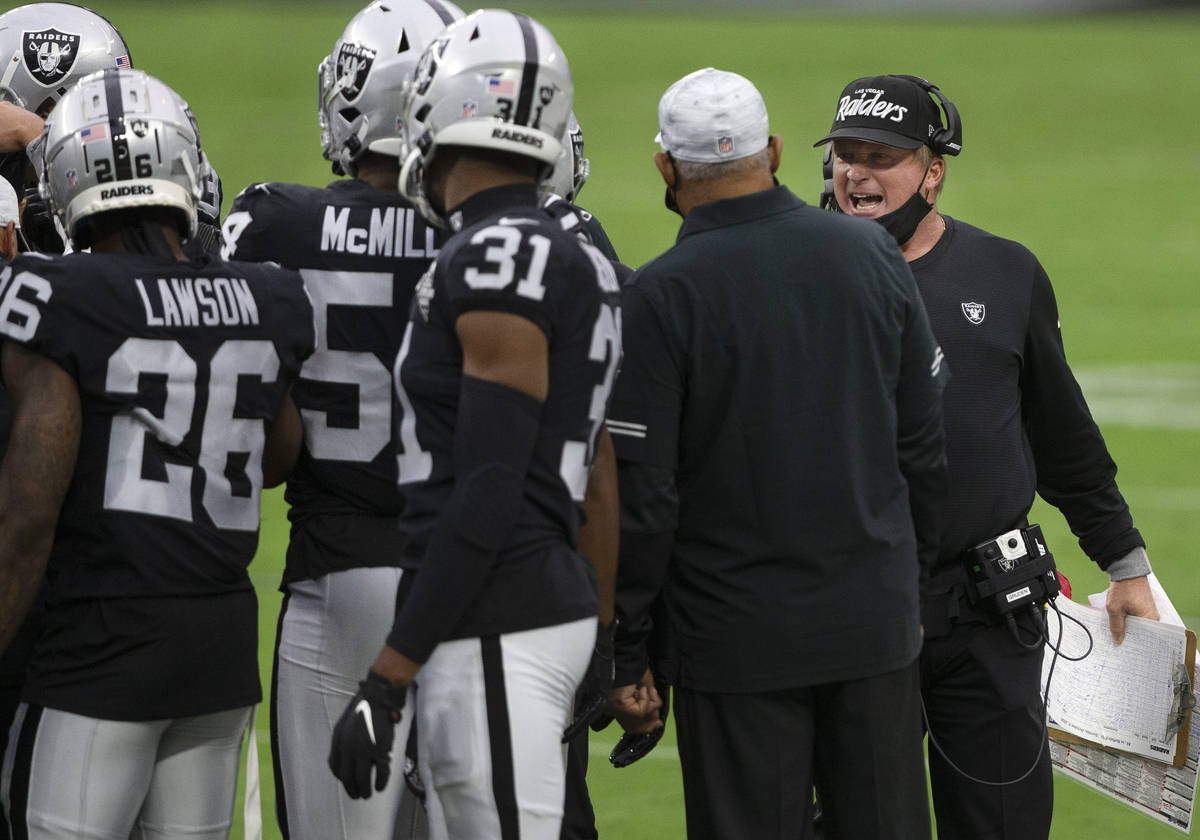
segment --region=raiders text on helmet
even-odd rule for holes
[[[400,190],[433,224],[444,225],[443,215],[429,204],[428,171],[440,147],[449,145],[484,148],[532,158],[542,164],[542,179],[548,178],[562,150],[561,142],[572,106],[573,86],[566,58],[550,32],[541,24],[525,16],[498,9],[479,10],[448,28],[426,48],[405,96],[404,166],[400,178]]]
[[[329,56],[318,67],[318,114],[324,158],[331,161],[339,174],[354,174],[356,161],[366,150],[399,157],[402,141],[401,88],[411,76],[424,47],[449,24],[462,17],[461,9],[446,0],[377,0],[358,13],[349,23]]]
[[[43,136],[44,163],[41,190],[77,250],[90,244],[87,220],[97,214],[131,207],[160,206],[178,210],[181,234],[188,238],[196,231],[198,202],[202,191],[200,150],[194,121],[186,103],[169,86],[141,71],[109,69],[86,76],[67,92],[47,120]]]
[[[28,110],[45,115],[76,81],[96,70],[131,67],[129,50],[121,34],[105,18],[86,8],[65,3],[34,3],[15,8],[0,17],[0,99],[13,102]]]

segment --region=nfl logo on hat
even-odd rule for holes
[[[727,154],[733,151],[734,147],[734,142],[732,137],[728,135],[717,138],[717,150],[719,154]]]

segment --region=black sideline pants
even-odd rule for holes
[[[948,635],[926,641],[921,659],[923,689],[932,736],[956,765],[978,779],[995,782],[1016,779],[1032,767],[1041,747],[1036,768],[1022,783],[993,787],[969,781],[951,768],[931,743],[928,750],[930,776],[939,840],[1045,840],[1049,835],[1053,805],[1052,767],[1044,730],[1040,679],[1042,647],[1030,651],[1020,646],[1004,625],[956,624]],[[1039,629],[1033,617],[1022,612],[1018,619],[1022,639],[1032,643]]]
[[[682,769],[689,840],[807,840],[812,837],[812,788],[816,784],[824,812],[823,827],[827,840],[928,840],[931,834],[922,744],[917,662],[898,671],[858,680],[763,693],[725,694],[676,689],[677,733]]]

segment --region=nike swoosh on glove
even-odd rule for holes
[[[591,660],[576,695],[574,718],[564,731],[561,742],[566,744],[587,727],[589,723],[601,716],[613,686],[615,675],[614,636],[616,620],[607,627],[599,627]]]
[[[371,769],[375,770],[375,790],[383,791],[390,777],[390,764],[395,725],[399,722],[408,689],[394,686],[384,677],[371,669],[333,729],[331,747],[328,764],[333,773],[342,783],[348,795],[354,799],[371,797]]]

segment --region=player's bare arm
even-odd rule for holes
[[[298,459],[302,443],[303,429],[301,416],[289,392],[284,398],[274,419],[268,426],[263,458],[263,486],[267,488],[275,487],[283,483],[290,475]]]
[[[589,476],[584,505],[586,520],[579,533],[579,547],[596,570],[600,605],[598,619],[603,628],[610,626],[613,619],[619,543],[619,503],[615,453],[607,428],[602,428],[597,440],[595,459]]]
[[[548,349],[546,336],[534,323],[523,317],[501,312],[480,310],[465,313],[456,320],[456,332],[462,346],[464,375],[512,388],[540,401],[545,399],[549,386]],[[376,659],[373,669],[397,687],[412,683],[420,667],[418,662],[386,645]]]
[[[44,119],[14,103],[5,101],[0,103],[0,152],[22,151],[41,134],[44,124]]]
[[[463,348],[463,374],[513,388],[541,401],[546,400],[549,384],[548,351],[547,339],[542,330],[531,321],[521,316],[500,312],[481,310],[464,313],[456,321],[456,331]]]
[[[73,473],[81,431],[81,406],[75,381],[59,365],[7,341],[1,350],[5,384],[13,399],[14,413],[10,443],[0,471],[0,652],[6,648],[29,609],[47,564],[62,503]]]

